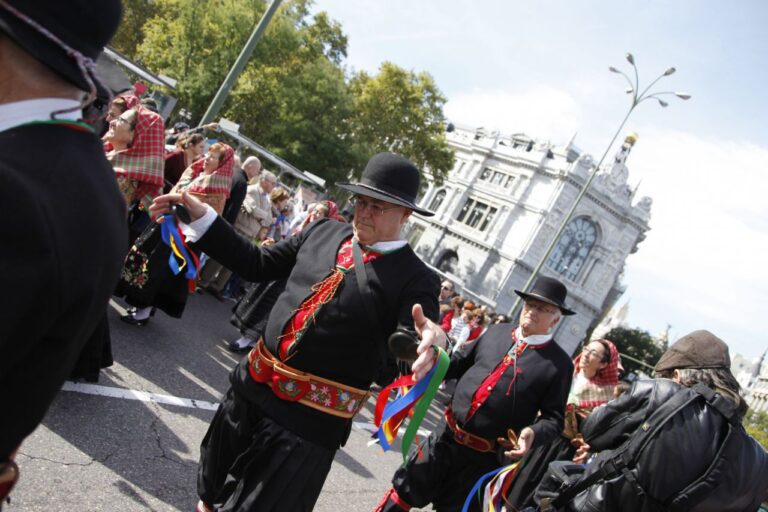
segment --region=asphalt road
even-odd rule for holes
[[[190,296],[183,320],[172,319],[160,312],[144,327],[135,327],[120,322],[118,318],[123,311],[120,303],[113,302],[109,310],[115,365],[103,371],[97,387],[68,382],[51,407],[43,423],[24,443],[17,457],[22,477],[5,511],[26,511],[194,511],[196,503],[196,473],[200,442],[213,415],[213,410],[227,388],[227,375],[239,358],[223,348],[223,341],[237,338],[238,332],[228,323],[232,302],[220,302],[209,295]],[[370,444],[373,406],[372,399],[356,418],[349,442],[338,453],[315,510],[319,512],[372,511],[389,485],[391,476],[403,461],[398,444],[395,451],[383,452],[379,446]],[[430,431],[441,414],[438,406],[434,404],[422,428]]]

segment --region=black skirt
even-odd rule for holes
[[[507,493],[507,501],[519,509],[529,506],[536,507],[533,497],[535,489],[544,477],[550,463],[554,461],[571,461],[576,450],[565,437],[559,436],[553,442],[539,446],[530,451],[524,456],[519,469]]]
[[[482,453],[456,443],[453,438],[453,433],[447,429],[444,422],[441,427],[420,443],[419,450],[412,446],[407,463],[397,470],[392,480],[393,486],[402,500],[414,507],[421,508],[431,503],[437,512],[459,512],[472,488],[479,478],[502,465],[494,453]],[[477,499],[473,499],[469,511],[479,511],[480,507]]]
[[[280,426],[263,411],[230,388],[225,399],[219,407],[201,444],[201,455],[198,473],[198,494],[203,501],[219,512],[243,512],[248,511],[271,512],[309,512],[313,509],[331,467],[336,450],[317,445]]]
[[[168,264],[172,249],[162,241],[160,225],[153,222],[138,238],[128,253],[115,294],[119,297],[124,297],[128,304],[138,308],[155,307],[160,309],[170,316],[177,318],[182,316],[189,293],[188,281],[183,271],[175,275]]]
[[[235,327],[239,329],[242,335],[257,341],[264,333],[269,315],[279,296],[286,288],[287,278],[275,281],[251,284],[244,295],[233,309],[233,314],[230,321]]]
[[[69,376],[69,380],[83,380],[94,383],[98,382],[100,370],[111,366],[113,362],[111,347],[111,340],[108,321],[106,313],[105,314],[81,351],[77,361]]]

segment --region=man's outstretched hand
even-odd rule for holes
[[[432,346],[436,346],[445,349],[447,346],[447,337],[441,327],[426,317],[420,304],[414,304],[412,311],[412,315],[416,332],[420,339],[420,341],[417,351],[418,356],[412,365],[412,370],[415,380],[419,380],[430,371],[435,361],[435,355]]]

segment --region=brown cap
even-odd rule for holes
[[[699,330],[690,333],[677,340],[661,357],[655,367],[655,372],[684,368],[730,368],[731,364],[728,347],[723,341],[707,330]]]

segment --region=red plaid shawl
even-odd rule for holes
[[[202,194],[218,195],[222,194],[227,198],[229,197],[234,165],[234,150],[227,144],[221,143],[224,147],[224,154],[220,159],[218,167],[210,174],[204,174],[205,159],[201,158],[188,167],[184,172],[180,178],[177,187],[180,190],[186,190],[193,193]]]
[[[135,197],[148,207],[154,197],[160,195],[164,181],[163,177],[165,149],[164,144],[164,124],[161,116],[141,106],[135,96],[125,96],[126,101],[129,105],[133,104],[137,114],[133,143],[129,148],[119,151],[108,157],[114,167],[116,174],[137,182]]]
[[[610,359],[607,365],[603,368],[591,379],[586,380],[583,385],[576,389],[576,380],[569,395],[569,403],[575,403],[582,408],[592,408],[607,402],[613,398],[614,389],[618,381],[618,369],[620,358],[618,351],[613,343],[605,339],[601,339],[600,341],[608,345],[610,352]],[[579,372],[579,364],[581,353],[574,360],[575,373]]]

